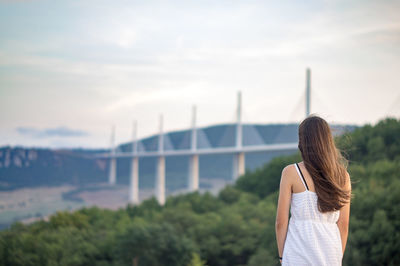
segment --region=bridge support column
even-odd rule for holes
[[[193,155],[191,155],[189,159],[189,190],[190,192],[197,191],[199,188],[199,159],[197,154]]]
[[[158,157],[157,171],[156,188],[156,193],[157,199],[160,205],[164,205],[165,201],[165,157],[163,156],[159,156],[161,157]]]
[[[233,159],[233,180],[236,180],[237,178],[245,173],[245,157],[244,152],[238,152],[240,153],[235,153]]]
[[[232,170],[233,175],[232,179],[235,180],[240,176],[244,174],[245,170],[245,157],[244,152],[236,152],[233,156],[233,172]],[[239,90],[238,94],[237,111],[236,136],[236,145],[235,145],[237,150],[241,150],[243,142],[242,137],[242,133],[241,110],[241,93]]]
[[[308,67],[306,70],[306,116],[307,118],[310,114],[310,110],[311,96],[311,71]]]
[[[115,185],[116,181],[116,159],[117,158],[114,157],[110,158],[110,162],[109,177],[109,184],[111,185]]]
[[[138,174],[139,172],[139,168],[138,157],[134,157],[132,158],[131,167],[130,184],[129,189],[129,203],[133,204],[134,205],[138,205],[139,203],[139,178]]]
[[[115,157],[116,151],[115,144],[114,146],[115,138],[115,125],[112,126],[111,139],[111,145],[110,152],[111,156],[110,161],[109,176],[109,180],[108,180],[110,185],[115,185],[116,181],[116,173],[117,169],[116,162],[117,158]]]

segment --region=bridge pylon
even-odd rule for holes
[[[129,188],[129,203],[135,205],[139,204],[139,159],[137,155],[137,123],[135,120],[133,124],[132,145],[132,151],[133,155],[131,163],[130,181]]]
[[[310,110],[311,106],[311,72],[310,68],[307,68],[306,71],[306,117],[308,117],[310,115],[311,109]]]
[[[159,131],[158,152],[159,154],[157,162],[157,166],[156,187],[156,197],[160,205],[164,205],[165,203],[165,157],[163,153],[164,152],[163,125],[163,117],[160,113],[159,124],[160,122],[159,127],[160,133]]]
[[[196,155],[197,145],[197,139],[196,118],[196,106],[193,106],[192,111],[192,119],[191,140],[191,147],[190,147],[193,154],[190,155],[189,160],[189,171],[188,175],[189,179],[188,181],[189,187],[189,191],[194,192],[192,191],[197,191],[199,188],[199,157],[197,153]]]
[[[115,125],[112,126],[111,141],[111,146],[110,150],[111,156],[110,160],[109,177],[109,184],[111,185],[115,185],[116,181],[116,174],[117,168],[115,153],[116,155],[115,138]]]
[[[238,152],[234,153],[233,158],[233,168],[232,175],[233,173],[232,179],[235,180],[240,176],[244,174],[245,172],[245,155],[243,151],[241,151],[242,149],[243,144],[242,131],[241,110],[242,106],[241,99],[241,91],[238,92],[237,111],[236,133],[236,139],[235,143],[236,143],[235,147]]]

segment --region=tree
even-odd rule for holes
[[[159,266],[163,265],[180,266],[180,265],[185,266],[192,260],[192,253],[196,252],[195,245],[186,237],[178,235],[177,233],[171,225],[166,223],[159,224],[140,225],[134,224],[122,235],[118,236],[115,252],[117,255],[116,260],[121,265],[132,265],[132,261],[136,260],[139,266]]]

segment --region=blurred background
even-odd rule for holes
[[[28,1],[0,1],[0,230],[0,265],[277,265],[274,232],[275,206],[281,171],[286,164],[302,160],[297,150],[297,126],[310,112],[319,115],[330,123],[338,145],[349,160],[349,172],[355,182],[354,213],[349,236],[349,249],[344,258],[344,265],[400,265],[399,245],[400,230],[398,206],[400,161],[400,3],[396,1],[137,1]]]

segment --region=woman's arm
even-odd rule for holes
[[[344,256],[344,254],[348,236],[349,219],[350,211],[350,199],[349,202],[344,205],[340,210],[340,215],[338,220],[337,223],[340,233],[342,245],[342,252]],[[350,191],[351,194],[351,186],[350,177],[348,173],[347,172],[346,185],[346,189]]]
[[[283,169],[281,177],[279,195],[277,209],[275,229],[276,229],[276,238],[278,247],[279,257],[282,257],[283,253],[284,243],[285,243],[288,226],[289,215],[289,211],[291,198],[291,187],[292,185],[290,181],[288,172],[290,171],[289,166],[288,166]]]

